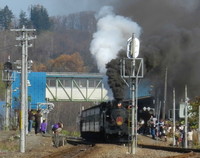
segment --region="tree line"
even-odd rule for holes
[[[2,9],[0,9],[0,62],[5,62],[9,54],[13,61],[17,60],[21,58],[21,48],[15,46],[17,42],[15,39],[17,35],[10,31],[11,28],[22,28],[23,25],[27,28],[33,28],[37,30],[37,39],[33,43],[33,47],[29,49],[29,58],[35,62],[34,70],[37,71],[45,70],[48,71],[74,71],[73,64],[64,65],[65,69],[62,68],[64,67],[54,68],[58,65],[51,61],[55,60],[60,61],[55,58],[64,57],[67,53],[67,57],[72,56],[69,58],[78,58],[71,61],[77,61],[76,66],[82,68],[77,68],[78,71],[87,71],[92,72],[97,71],[96,64],[93,59],[89,51],[89,47],[93,32],[96,30],[96,22],[93,12],[84,12],[73,14],[66,16],[49,17],[47,9],[40,5],[31,5],[29,12],[29,18],[26,13],[27,12],[22,11],[20,12],[19,19],[15,18],[11,10],[6,6]],[[78,63],[77,60],[82,60]],[[82,63],[79,65],[77,64]],[[76,56],[79,55],[79,57]]]
[[[10,10],[8,6],[6,6],[2,9],[0,11],[0,22],[1,30],[8,30],[14,26],[20,28],[24,25],[26,27],[32,27],[38,30],[39,31],[46,30],[50,29],[51,25],[50,18],[49,18],[47,10],[42,6],[38,5],[34,5],[36,6],[31,6],[30,13],[30,19],[29,19],[24,11],[21,11],[19,16],[19,20],[16,22],[17,21],[13,21],[14,17],[12,10]]]
[[[97,72],[96,64],[91,55],[89,51],[89,47],[93,32],[95,32],[96,28],[96,21],[94,16],[94,12],[85,12],[77,13],[66,16],[49,17],[47,9],[40,5],[32,5],[29,10],[28,15],[25,11],[21,11],[18,19],[13,13],[11,9],[7,6],[0,10],[0,65],[3,65],[8,59],[9,55],[13,64],[16,60],[21,60],[21,47],[15,47],[21,43],[16,41],[16,37],[20,35],[14,33],[9,30],[15,28],[22,28],[23,24],[27,28],[32,28],[36,29],[36,34],[37,38],[29,43],[34,45],[28,49],[28,60],[33,60],[32,71],[57,72]],[[3,88],[0,94],[0,100],[4,100],[4,93]],[[5,87],[3,84],[0,80],[0,87]],[[2,66],[0,68],[2,71]]]

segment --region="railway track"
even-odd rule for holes
[[[180,155],[170,156],[164,158],[199,158],[200,154],[199,156],[197,153],[189,152],[191,153],[185,153]]]
[[[78,137],[66,137],[66,139],[67,143],[73,145],[73,147],[65,149],[60,150],[57,152],[55,152],[47,156],[43,157],[44,158],[73,158],[82,157],[86,154],[92,150],[94,150],[95,146],[95,144],[85,141],[82,139]]]
[[[173,152],[184,153],[182,154],[173,156],[169,156],[165,158],[200,158],[200,149],[186,148],[171,147],[167,146],[150,145],[143,144],[138,144],[138,147],[151,149],[160,150],[168,151]]]
[[[200,153],[200,149],[186,148],[181,148],[175,147],[165,146],[151,145],[142,144],[138,144],[138,147],[145,148],[153,149],[158,150],[162,150],[175,152],[184,153],[195,152]]]
[[[84,154],[85,154],[90,151],[91,151],[94,146],[88,145],[87,145],[81,144],[83,145],[78,145],[68,149],[64,149],[59,151],[47,156],[43,157],[44,158],[56,158],[54,157],[59,158],[75,158],[84,156]]]
[[[74,145],[70,148],[62,149],[63,150],[58,150],[58,152],[55,152],[43,158],[52,158],[50,157],[57,158],[80,158],[93,157],[89,154],[96,152],[99,149],[98,144],[96,144],[82,140],[81,138],[75,137],[66,137],[68,144]],[[180,154],[172,156],[167,156],[164,158],[200,158],[200,149],[190,149],[181,148],[166,146],[152,145],[142,144],[138,144],[138,148],[144,148],[152,150],[156,150],[172,152],[180,153]],[[134,156],[134,158],[137,158],[137,156]],[[126,157],[126,155],[123,156]],[[139,155],[138,152],[137,154]],[[121,158],[120,156],[119,158]],[[106,147],[106,144],[105,145]],[[153,155],[152,156],[153,158]]]

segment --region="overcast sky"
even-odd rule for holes
[[[119,1],[117,0],[0,0],[0,9],[3,9],[6,5],[8,6],[11,11],[12,9],[13,14],[18,17],[21,10],[22,10],[28,13],[28,8],[32,5],[34,5],[39,4],[44,6],[47,10],[50,16],[59,15],[66,15],[70,13],[78,12],[88,10],[94,10],[96,11],[100,9],[100,7],[104,6],[105,5],[109,5],[113,2]]]

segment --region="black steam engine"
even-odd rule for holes
[[[128,109],[124,107],[121,103],[113,101],[114,102],[105,102],[82,111],[81,117],[80,120],[80,127],[81,137],[87,140],[94,141],[118,142],[127,142],[128,138]]]
[[[89,108],[82,111],[80,119],[80,127],[81,137],[87,140],[93,141],[116,142],[128,142],[128,136],[130,131],[128,128],[130,129],[131,123],[131,110],[130,106],[131,104],[131,100],[122,101],[124,102],[111,101],[107,102],[103,102],[100,104]],[[143,108],[148,106],[152,109],[154,109],[154,99],[153,97],[150,97],[146,98],[138,99],[138,104],[137,117],[137,121],[144,120],[145,124],[143,125],[146,126],[148,121],[150,117],[153,113],[153,111],[144,111]]]

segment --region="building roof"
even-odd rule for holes
[[[99,78],[97,77],[102,78],[106,75],[105,74],[95,73],[90,73],[74,72],[47,72],[46,74],[47,78],[54,77],[58,77],[63,78],[61,77],[70,78],[74,77],[79,78]]]

